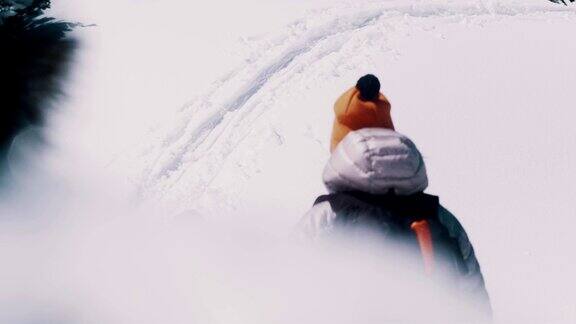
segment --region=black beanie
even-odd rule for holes
[[[371,74],[367,74],[360,78],[357,82],[356,87],[359,91],[362,99],[370,101],[377,99],[378,95],[380,91],[380,83],[377,77]]]

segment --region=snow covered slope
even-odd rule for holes
[[[142,148],[128,160],[135,181],[144,197],[162,202],[175,212],[189,211],[208,217],[240,218],[255,223],[271,232],[287,232],[316,196],[324,191],[319,177],[328,155],[328,140],[332,117],[331,106],[336,97],[364,73],[371,72],[381,77],[383,90],[392,101],[394,119],[398,130],[412,136],[426,156],[431,176],[431,192],[439,194],[446,205],[462,219],[478,249],[497,310],[510,316],[526,308],[537,309],[542,321],[572,319],[575,311],[558,291],[568,293],[562,282],[543,280],[542,276],[565,278],[575,267],[566,263],[567,247],[576,242],[558,224],[574,224],[573,210],[566,205],[576,193],[570,184],[576,179],[574,170],[576,135],[570,124],[576,95],[570,88],[576,80],[575,65],[576,43],[572,41],[576,20],[575,11],[541,2],[467,1],[384,1],[337,5],[311,12],[279,32],[241,44],[242,63],[214,82],[210,89],[185,106],[164,129],[143,140]],[[543,291],[528,304],[514,302],[534,289]],[[551,312],[541,307],[554,304],[564,310]],[[512,280],[519,284],[514,291],[506,286]]]
[[[385,2],[342,6],[314,12],[290,25],[281,33],[250,42],[242,64],[214,82],[210,90],[187,105],[160,131],[145,139],[141,153],[128,164],[136,173],[135,181],[146,196],[170,202],[177,210],[198,207],[198,201],[208,192],[230,196],[221,198],[226,202],[237,197],[243,202],[246,187],[270,186],[276,190],[262,190],[258,195],[294,188],[308,198],[320,189],[315,183],[327,154],[326,141],[330,132],[331,105],[337,95],[365,72],[376,72],[383,80],[383,89],[392,99],[398,128],[416,138],[428,137],[418,142],[424,147],[435,144],[432,151],[425,151],[431,158],[447,149],[442,139],[430,140],[441,129],[461,139],[470,129],[468,123],[487,125],[489,129],[500,124],[500,114],[539,122],[539,112],[526,103],[526,93],[540,91],[539,100],[556,104],[568,104],[560,84],[570,84],[571,76],[566,70],[572,48],[569,34],[560,32],[569,29],[574,13],[555,6],[484,5],[479,2],[436,4],[428,2],[407,5]],[[510,132],[505,137],[516,139],[516,134],[529,130],[527,126],[503,119]],[[263,172],[270,183],[252,183]],[[470,143],[490,143],[490,134],[482,134],[482,139]],[[302,200],[297,197],[284,197],[292,204]],[[550,118],[566,113],[567,109],[558,109]],[[547,81],[543,76],[562,79]],[[458,156],[447,151],[444,156]],[[524,75],[535,80],[523,80]],[[471,167],[475,162],[464,164]]]

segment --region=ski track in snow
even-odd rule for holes
[[[293,23],[278,37],[252,43],[256,48],[245,64],[215,82],[208,92],[182,109],[175,118],[175,122],[167,125],[168,131],[153,134],[152,144],[148,141],[144,148],[137,151],[137,157],[131,157],[131,164],[143,163],[142,168],[137,168],[135,180],[142,194],[150,198],[162,200],[167,197],[177,201],[193,201],[203,194],[220,171],[227,158],[252,131],[252,126],[264,112],[271,109],[277,93],[297,74],[334,53],[338,53],[354,37],[363,36],[362,31],[382,28],[388,32],[394,33],[394,26],[389,24],[392,19],[425,19],[430,17],[452,19],[456,22],[476,17],[495,21],[504,16],[527,15],[540,12],[564,12],[564,8],[512,6],[472,4],[446,5],[393,5],[394,1],[385,3],[339,7],[312,12],[309,16]],[[386,37],[380,32],[380,37]]]

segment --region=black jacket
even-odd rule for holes
[[[490,305],[482,274],[472,246],[464,229],[455,217],[446,209],[440,205],[438,197],[421,193],[404,196],[390,194],[382,195],[377,195],[356,191],[349,191],[320,196],[315,202],[313,207],[301,221],[302,230],[310,237],[326,236],[335,231],[344,231],[360,227],[370,228],[372,232],[376,231],[388,240],[400,241],[413,245],[414,249],[418,249],[418,244],[414,233],[409,227],[414,221],[424,220],[428,222],[434,248],[435,261],[438,265],[437,271],[447,272],[448,277],[452,278],[452,284],[456,286],[456,290],[476,299],[483,314],[491,314]]]

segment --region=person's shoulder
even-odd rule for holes
[[[474,255],[472,245],[466,232],[464,228],[454,214],[440,204],[438,212],[438,218],[441,224],[445,227],[448,232],[449,236],[456,240],[457,242],[463,257],[466,259]]]
[[[456,230],[460,231],[460,230],[464,231],[462,226],[455,215],[442,205],[438,205],[438,217],[441,223],[453,230],[456,231]]]
[[[336,215],[332,209],[330,201],[326,199],[322,199],[323,195],[316,200],[314,204],[308,212],[303,216],[298,225],[298,227],[303,234],[308,237],[312,238],[317,236],[332,226]]]

